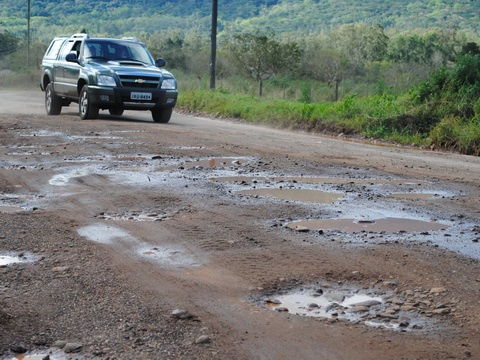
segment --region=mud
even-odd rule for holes
[[[61,116],[44,116],[42,93],[24,94],[35,103],[28,111],[20,102],[16,113],[10,103],[22,98],[19,93],[0,92],[9,105],[0,117],[0,207],[0,253],[7,256],[30,255],[37,261],[8,264],[0,268],[0,356],[6,360],[25,353],[47,354],[58,341],[82,344],[78,354],[59,353],[67,359],[293,359],[402,359],[480,358],[478,297],[480,246],[480,163],[479,158],[404,148],[379,147],[309,134],[294,133],[230,122],[175,114],[168,125],[153,124],[148,114],[126,112],[120,119],[102,112],[96,121],[80,121],[74,107],[63,108]],[[309,292],[312,288],[340,292],[345,299],[325,305],[311,301],[300,310],[311,314],[336,302],[336,314],[323,319],[267,308],[266,300],[287,302],[282,296]],[[341,220],[360,229],[353,231],[322,225],[311,230],[297,225],[321,220],[336,224]],[[364,295],[381,303],[363,308],[342,301]],[[387,218],[387,229],[377,227]],[[328,200],[314,197],[326,193]],[[272,196],[258,191],[274,191]]]

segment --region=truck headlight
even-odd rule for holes
[[[164,89],[168,90],[172,90],[176,89],[176,80],[172,78],[165,78],[162,83],[162,84],[161,88]]]
[[[113,77],[105,75],[98,75],[97,78],[97,85],[102,86],[106,86],[115,87],[116,85],[115,79]]]

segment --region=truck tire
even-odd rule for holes
[[[46,88],[45,91],[45,105],[46,111],[48,115],[58,115],[61,113],[62,105],[62,99],[58,96],[55,93],[52,83],[49,83]]]
[[[121,116],[123,114],[124,110],[123,108],[111,108],[110,107],[109,112],[112,116]]]
[[[98,116],[99,111],[99,107],[96,106],[91,103],[90,100],[88,92],[88,86],[84,85],[80,93],[79,102],[79,114],[82,120],[91,119],[96,119]]]
[[[171,117],[173,111],[173,107],[167,107],[165,108],[159,108],[153,109],[151,110],[152,114],[152,117],[155,123],[168,123]]]

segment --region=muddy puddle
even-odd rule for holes
[[[260,188],[262,189],[241,190],[236,192],[236,194],[256,196],[269,197],[283,200],[292,201],[297,201],[311,203],[332,203],[343,196],[341,194],[331,193],[318,190],[304,189],[273,188]]]
[[[0,212],[7,213],[13,213],[23,211],[25,210],[22,207],[18,206],[0,205]]]
[[[0,267],[5,267],[9,265],[20,263],[24,263],[31,262],[35,261],[37,259],[32,254],[18,253],[0,253]]]
[[[15,360],[74,360],[72,359],[79,360],[85,360],[86,358],[82,355],[77,353],[73,355],[71,354],[67,354],[61,349],[55,348],[51,348],[46,350],[35,350],[27,352],[23,354],[19,354],[13,355],[9,357],[5,357],[2,359]]]
[[[53,186],[66,186],[69,182],[72,179],[90,175],[90,174],[99,172],[99,167],[94,166],[77,167],[69,169],[65,172],[60,174],[55,175],[49,180],[49,184]]]
[[[359,289],[352,286],[342,285],[341,287],[327,283],[319,285],[312,285],[281,292],[277,294],[269,294],[260,298],[259,302],[262,307],[281,313],[323,319],[330,321],[344,321],[362,324],[367,326],[405,332],[410,331],[427,331],[434,326],[439,326],[439,320],[433,317],[450,313],[454,307],[453,303],[438,305],[431,301],[438,296],[437,290],[433,289],[423,291],[418,289],[399,294],[378,289]],[[440,288],[440,292],[446,290]]]
[[[0,194],[0,213],[15,213],[36,210],[39,208],[37,206],[39,201],[45,197],[44,195],[29,195],[7,194]],[[18,184],[17,188],[21,188],[22,186]]]
[[[115,247],[119,251],[123,251],[128,254],[134,255],[157,264],[164,267],[196,267],[202,264],[193,253],[183,246],[176,244],[159,244],[153,245],[139,239],[132,235],[127,231],[119,227],[100,223],[96,223],[77,229],[78,234],[96,243]]]
[[[197,170],[208,169],[234,169],[245,166],[249,163],[248,159],[243,158],[222,157],[218,158],[214,158],[193,160],[189,160],[177,165],[162,167],[162,170],[180,170],[193,169]]]
[[[410,200],[429,200],[442,197],[440,195],[432,193],[396,193],[389,195],[392,197],[397,199]]]
[[[399,179],[366,179],[344,178],[311,177],[305,176],[284,176],[280,177],[276,176],[223,176],[221,177],[211,177],[209,180],[219,182],[243,183],[272,182],[280,183],[284,182],[318,184],[346,184],[350,183],[355,184],[382,184],[405,185],[416,185],[418,186],[426,184],[426,182],[413,180]]]
[[[366,220],[344,219],[314,219],[304,220],[288,223],[287,227],[294,230],[301,231],[313,230],[318,231],[340,231],[352,233],[363,232],[385,233],[418,232],[423,232],[445,230],[449,226],[439,223],[406,218],[381,218],[379,219]]]
[[[117,213],[101,213],[94,216],[96,218],[100,220],[125,221],[131,221],[148,222],[161,221],[169,219],[170,217],[169,215],[156,212],[149,212],[133,211],[131,212],[126,212],[121,214]]]

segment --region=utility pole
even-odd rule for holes
[[[31,15],[30,11],[31,7],[31,0],[28,0],[27,17],[27,67],[29,67],[30,63],[30,38],[31,38],[30,34],[31,30],[30,25],[30,19]]]
[[[211,37],[211,49],[210,72],[210,89],[215,89],[216,65],[216,59],[217,37],[217,29],[218,7],[218,0],[212,0],[212,14]]]

